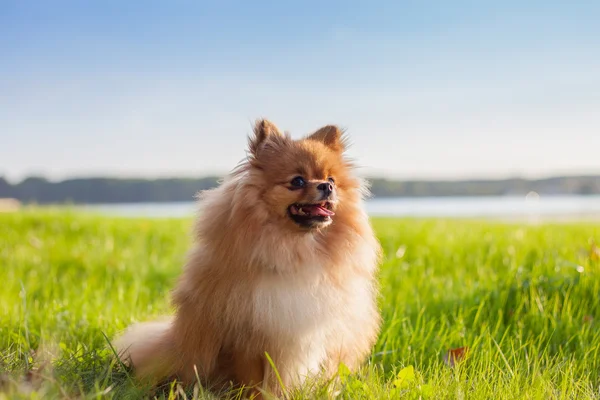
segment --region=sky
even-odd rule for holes
[[[352,143],[348,153],[360,167],[359,174],[395,178],[448,179],[600,173],[600,2],[590,1],[338,1],[271,2],[227,1],[55,1],[1,0],[0,5],[0,175],[14,181],[33,175],[56,179],[91,176],[156,177],[226,174],[245,156],[246,139],[254,119],[265,116],[298,138],[325,124],[337,124],[346,129]]]

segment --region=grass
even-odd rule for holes
[[[370,361],[360,373],[352,376],[342,369],[340,398],[525,399],[582,399],[598,397],[600,381],[600,250],[593,244],[600,239],[600,226],[589,224],[563,224],[532,226],[474,221],[376,219],[374,224],[386,255],[380,274],[382,292],[381,307],[386,322]],[[0,398],[137,398],[151,395],[142,388],[136,387],[125,370],[113,362],[106,340],[134,321],[148,319],[171,312],[168,296],[190,243],[191,220],[150,220],[101,217],[64,211],[36,210],[0,215]],[[193,398],[194,392],[183,393],[174,386],[155,395],[166,398]],[[465,356],[447,363],[449,349],[466,347]],[[294,396],[309,399],[308,390]],[[198,397],[210,397],[208,393],[200,391]],[[315,393],[324,397],[324,386]]]

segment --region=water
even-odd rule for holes
[[[368,200],[365,205],[368,212],[371,216],[418,217],[457,217],[468,218],[472,217],[497,218],[596,218],[600,217],[600,196],[545,196],[530,195],[526,196],[476,197],[441,197],[419,198],[380,198]],[[197,206],[192,202],[177,202],[173,203],[143,203],[88,205],[78,207],[85,210],[98,212],[103,214],[136,217],[189,217],[194,215]]]

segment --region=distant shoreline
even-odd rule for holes
[[[24,204],[96,204],[119,203],[167,203],[192,201],[198,192],[216,187],[222,177],[210,176],[195,179],[188,178],[135,179],[113,178],[84,178],[68,179],[56,182],[38,177],[30,177],[18,183],[13,184],[0,177],[0,198],[13,198]],[[411,198],[472,197],[525,196],[530,193],[544,197],[551,196],[581,196],[600,195],[600,175],[588,176],[562,176],[539,179],[516,178],[495,180],[394,180],[380,178],[367,178],[374,198]]]

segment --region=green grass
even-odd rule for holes
[[[532,226],[473,221],[403,220],[382,219],[373,221],[386,255],[380,274],[382,292],[381,307],[386,322],[370,361],[361,372],[351,377],[342,370],[340,398],[531,399],[573,399],[598,398],[600,379],[600,252],[592,243],[600,241],[600,227],[590,224],[563,224]],[[178,274],[190,243],[191,220],[154,220],[107,218],[69,212],[39,210],[0,215],[0,393],[0,398],[115,398],[149,396],[142,388],[136,388],[125,371],[113,362],[106,339],[133,322],[169,313],[169,292]],[[447,350],[467,346],[467,356],[452,367],[444,362]],[[168,398],[169,389],[156,394]],[[295,397],[310,397],[307,391]],[[169,395],[176,398],[176,388]]]

